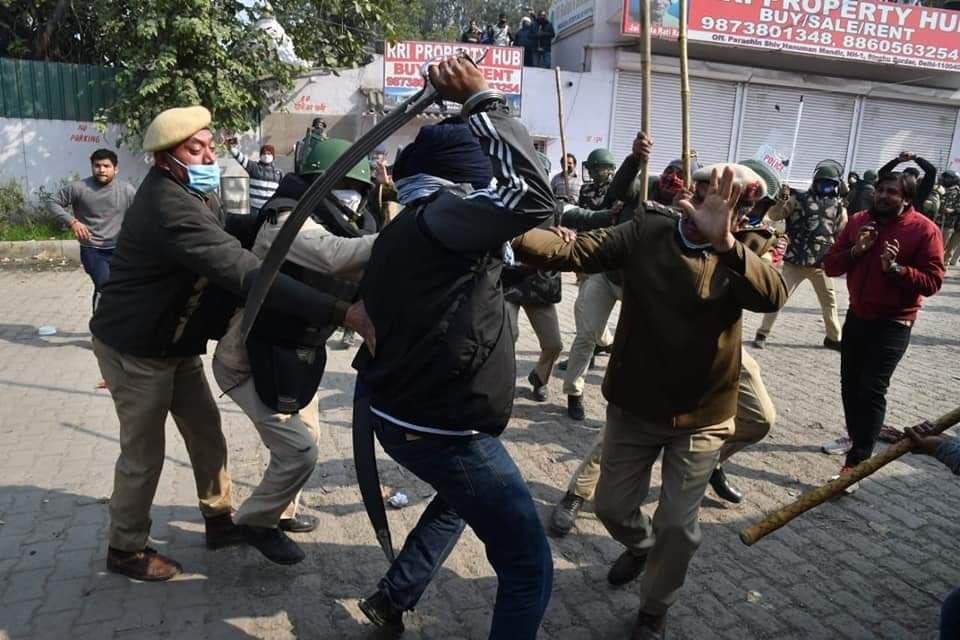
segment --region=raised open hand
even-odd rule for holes
[[[689,198],[681,200],[678,204],[692,220],[699,231],[715,250],[721,253],[731,250],[735,244],[734,236],[736,207],[743,188],[736,184],[734,172],[730,167],[726,167],[721,177],[715,168],[711,175],[708,189],[704,201],[695,207]]]

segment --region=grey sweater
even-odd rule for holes
[[[114,248],[124,216],[134,198],[136,190],[130,183],[115,179],[106,185],[100,185],[93,176],[65,185],[48,203],[48,210],[68,225],[75,219],[86,225],[91,233],[91,239],[82,245],[101,248]],[[72,208],[72,214],[65,209]]]

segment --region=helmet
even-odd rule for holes
[[[948,170],[942,173],[942,182],[944,186],[951,186],[955,185],[960,184],[960,176],[956,171],[952,170]]]
[[[305,144],[298,174],[302,176],[320,174],[327,170],[333,163],[351,147],[352,143],[346,140],[333,138],[327,139],[310,138]],[[347,176],[366,185],[372,185],[369,163],[365,160],[358,163],[348,172]]]
[[[841,171],[838,170],[838,167],[832,164],[827,164],[831,161],[826,161],[817,166],[814,175],[814,181],[821,180],[832,180],[838,182],[841,180]]]
[[[863,182],[872,185],[876,183],[878,176],[876,171],[872,169],[869,169],[864,172],[863,177]]]
[[[766,185],[767,197],[772,199],[777,197],[781,189],[781,183],[775,171],[763,161],[755,159],[747,159],[738,163],[751,169],[760,176]]]
[[[588,168],[602,165],[617,166],[613,156],[609,150],[605,148],[598,148],[591,152],[583,164],[584,167]]]

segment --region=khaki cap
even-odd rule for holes
[[[703,167],[695,172],[693,178],[695,182],[708,181],[715,168],[720,176],[728,166],[733,171],[735,184],[741,187],[745,190],[752,186],[756,188],[757,197],[760,198],[767,196],[767,187],[766,183],[760,175],[751,168],[741,164],[731,163],[719,163]],[[776,194],[769,194],[772,196]]]
[[[167,109],[156,116],[148,127],[144,136],[143,145],[143,151],[152,152],[173,148],[188,139],[194,134],[209,127],[211,120],[211,115],[208,109],[202,106],[187,107]]]

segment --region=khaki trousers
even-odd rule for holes
[[[641,611],[661,615],[676,601],[690,562],[701,541],[699,510],[709,478],[716,467],[722,445],[734,432],[734,419],[695,429],[678,429],[669,421],[648,421],[609,403],[601,465],[602,469],[595,500],[595,513],[613,537],[635,554],[647,554],[646,565],[641,582]],[[663,455],[660,497],[652,520],[640,509],[649,491],[652,467],[662,451]]]
[[[831,341],[841,341],[841,331],[833,281],[822,269],[814,267],[803,267],[784,262],[782,272],[789,296],[806,280],[810,280],[818,298],[821,308],[827,336]],[[758,335],[768,336],[780,312],[772,312],[764,315],[761,325],[757,332]]]
[[[622,288],[614,284],[603,274],[593,274],[588,277],[581,286],[574,310],[576,336],[570,348],[563,391],[568,395],[582,396],[585,384],[585,376],[596,346],[601,343],[607,330],[607,324],[615,304],[622,299]]]
[[[270,461],[261,481],[234,516],[235,523],[258,527],[276,527],[280,518],[293,518],[297,513],[302,488],[310,478],[318,459],[319,419],[316,399],[297,414],[279,414],[263,403],[256,391],[253,379],[249,374],[236,372],[225,366],[215,358],[213,362],[213,374],[220,388],[240,407],[253,423],[270,454]]]
[[[944,232],[945,253],[944,262],[945,265],[955,265],[960,257],[957,250],[960,249],[960,232],[951,229]]]
[[[769,432],[776,420],[776,410],[762,380],[759,366],[746,350],[741,350],[742,361],[739,382],[737,414],[734,419],[734,434],[726,440],[721,450],[719,460],[720,465],[743,448],[761,441]],[[587,500],[592,498],[600,477],[604,430],[601,430],[594,439],[590,449],[571,478],[567,491]]]
[[[113,398],[120,426],[120,455],[116,463],[113,493],[110,502],[109,546],[122,551],[138,551],[145,548],[151,525],[150,512],[165,458],[165,424],[168,413],[172,416],[185,442],[194,473],[201,512],[207,517],[229,513],[231,483],[227,470],[227,450],[218,409],[210,391],[200,357],[142,358],[120,353],[94,338],[93,345],[101,373]]]
[[[549,381],[555,364],[563,350],[563,346],[556,306],[552,304],[542,305],[521,305],[538,339],[541,352],[534,370],[541,382],[545,384]],[[521,306],[507,301],[506,306],[514,332],[515,343],[519,334],[518,329],[519,311]]]

